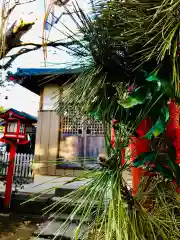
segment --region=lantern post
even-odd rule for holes
[[[28,144],[29,142],[27,135],[26,127],[28,126],[32,126],[32,124],[37,122],[37,118],[23,112],[20,112],[14,109],[10,109],[4,113],[0,114],[0,118],[4,120],[4,135],[0,140],[2,142],[10,144],[10,148],[9,161],[6,179],[6,183],[4,200],[5,210],[9,211],[10,209],[11,198],[12,192],[12,186],[13,182],[15,161],[16,147],[19,144]]]
[[[5,196],[4,200],[5,208],[8,209],[10,208],[11,197],[12,193],[12,188],[14,172],[14,163],[16,151],[16,144],[15,142],[11,142],[10,147],[9,161],[7,174],[6,183],[5,192]]]

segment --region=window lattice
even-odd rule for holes
[[[82,117],[74,113],[76,112],[72,109],[70,109],[66,111],[65,115],[62,120],[62,130],[63,134],[72,135],[82,135],[83,131],[83,124]]]
[[[66,135],[79,135],[81,136],[85,134],[86,135],[97,136],[102,135],[104,134],[102,122],[94,120],[93,118],[86,118],[79,114],[77,114],[77,111],[72,109],[70,109],[66,111],[65,115],[62,120],[62,133]]]
[[[103,135],[104,133],[103,129],[103,125],[102,122],[94,120],[95,119],[89,118],[87,120],[87,124],[86,133],[89,135],[94,136],[99,135]]]
[[[26,124],[21,124],[20,127],[20,133],[24,134],[22,133],[24,133],[25,125]]]
[[[8,123],[7,132],[13,133],[17,131],[17,122],[11,122],[13,123]]]

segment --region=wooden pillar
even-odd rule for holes
[[[52,175],[50,176],[56,175],[56,161],[58,157],[59,146],[59,142],[60,126],[60,118],[56,111],[52,111],[51,114],[50,129],[51,129],[49,133],[49,143],[48,147],[49,149],[48,160],[47,158],[48,164],[48,175]]]

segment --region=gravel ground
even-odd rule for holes
[[[24,220],[20,219],[17,217],[12,217],[10,218],[6,216],[1,216],[0,219],[0,239],[3,240],[29,240],[31,237],[33,233],[38,227],[38,225],[40,221],[36,220]]]

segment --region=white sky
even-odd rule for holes
[[[6,109],[13,108],[20,111],[23,111],[30,114],[34,116],[37,116],[37,114],[39,106],[39,96],[35,94],[24,88],[18,84],[16,84],[12,87],[0,88],[0,105],[4,107]],[[7,97],[8,99],[4,98]]]
[[[44,16],[45,12],[44,7],[44,0],[36,0],[35,2],[29,3],[25,5],[21,5],[16,7],[14,11],[11,15],[8,22],[8,26],[10,26],[17,20],[21,18],[26,21],[34,21],[35,19],[35,24],[31,30],[27,34],[23,36],[22,40],[25,42],[33,42],[40,43],[42,42],[43,26]],[[21,111],[24,111],[33,115],[37,115],[39,104],[39,96],[36,95],[18,85],[13,87],[4,88],[0,88],[0,104],[6,108],[10,108],[11,107]],[[17,68],[34,68],[45,67],[44,61],[44,57],[42,49],[20,56],[14,61],[12,65],[11,71],[16,72]],[[53,48],[48,48],[47,67],[58,68],[64,67],[62,63],[73,62],[73,58],[68,53],[63,50],[60,51]],[[49,40],[54,40],[65,39],[63,35],[60,31],[68,31],[63,25],[64,24],[74,31],[75,30],[75,26],[72,20],[68,15],[64,15],[61,19],[61,23],[56,24],[55,27],[59,29],[59,31],[53,27],[51,30]],[[89,9],[88,4],[89,0],[77,0],[78,4],[85,10]],[[66,10],[62,7],[55,7],[55,16],[59,17],[61,13]],[[75,0],[70,0],[67,6],[71,11],[72,7],[72,2]],[[17,49],[13,49],[9,54],[16,53]],[[2,6],[2,2],[5,0],[0,0],[0,6]],[[8,100],[5,100],[4,96],[8,96]],[[45,0],[46,2],[52,0]],[[53,64],[48,65],[49,62]],[[10,0],[11,2],[14,0]]]
[[[35,19],[35,24],[32,28],[27,34],[23,36],[22,40],[25,42],[32,42],[41,43],[43,34],[43,24],[45,11],[44,8],[44,0],[37,0],[34,2],[23,5],[17,6],[12,14],[9,19],[9,26],[15,21],[21,18],[28,21],[34,21]],[[14,61],[11,69],[15,72],[18,67],[29,68],[34,67],[32,68],[45,67],[44,61],[44,57],[43,53],[41,48],[41,50],[35,51],[21,56]],[[69,56],[69,54],[63,50],[60,51],[53,48],[49,48],[47,62],[47,67],[63,67],[62,63],[72,62],[72,56]],[[50,34],[49,40],[57,40],[66,38],[61,32],[67,32],[66,28],[63,24],[67,26],[74,31],[76,27],[72,20],[68,15],[64,15],[59,23],[54,26],[57,28],[52,28]],[[89,0],[77,0],[78,4],[85,10],[89,8],[88,5]],[[64,7],[59,7],[55,6],[55,16],[59,17],[61,13],[65,11]],[[67,5],[69,10],[73,10],[72,3],[75,0],[70,0]],[[18,50],[15,49],[8,54],[14,54]],[[55,65],[51,64],[49,66],[48,62],[55,63]],[[47,3],[52,0],[46,0]]]

